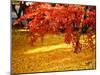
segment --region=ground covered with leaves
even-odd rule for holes
[[[78,70],[95,69],[96,67],[96,51],[86,47],[83,47],[80,53],[77,54],[72,51],[74,50],[71,45],[71,44],[69,45],[64,43],[64,36],[63,34],[57,35],[48,35],[50,34],[45,35],[43,42],[40,41],[40,39],[38,39],[34,46],[31,46],[27,40],[27,36],[28,32],[24,31],[13,31],[12,34],[12,73],[16,74],[21,73],[26,73],[43,72],[60,71]],[[81,39],[83,39],[82,37]]]

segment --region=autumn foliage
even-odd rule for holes
[[[38,3],[34,3],[27,7],[24,12],[23,16],[22,16],[18,19],[15,21],[14,25],[21,23],[23,21],[27,21],[27,23],[25,27],[25,28],[29,29],[29,33],[31,38],[32,43],[34,43],[39,37],[43,38],[45,34],[49,33],[50,34],[57,34],[64,33],[64,37],[65,39],[64,38],[65,43],[69,44],[72,43],[73,45],[74,48],[75,46],[75,51],[73,52],[77,52],[76,53],[80,51],[81,49],[80,38],[81,34],[87,34],[90,41],[89,42],[92,40],[92,36],[95,35],[96,21],[96,10],[95,6],[91,6],[77,5],[61,4],[56,4],[44,3],[40,3],[36,2]],[[91,44],[92,47],[93,45],[93,41],[89,44]]]

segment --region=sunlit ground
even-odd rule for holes
[[[31,46],[27,40],[27,34],[29,34],[25,31],[16,31],[18,32],[13,32],[12,35],[12,73],[27,73],[42,72],[59,71],[76,70],[93,69],[97,68],[96,67],[95,63],[96,61],[95,54],[95,50],[91,50],[90,48],[84,46],[83,48],[82,46],[82,50],[81,52],[77,54],[73,53],[73,49],[71,44],[65,44],[64,41],[64,36],[63,34],[57,35],[48,35],[50,34],[45,35],[43,42],[43,44],[39,38],[36,43],[35,42],[34,46]],[[82,34],[80,42],[83,43],[84,43],[84,39],[86,39],[86,35],[85,34],[84,38]]]

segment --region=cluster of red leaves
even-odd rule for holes
[[[25,14],[18,19],[16,21],[14,24],[17,24],[24,20],[30,20],[27,24],[26,26],[28,27],[30,32],[34,34],[34,35],[37,34],[40,36],[42,35],[42,36],[46,34],[47,33],[49,33],[56,34],[60,32],[59,30],[64,28],[65,32],[65,42],[67,43],[71,43],[74,34],[72,33],[74,32],[73,28],[73,24],[75,24],[78,29],[81,30],[84,25],[88,24],[91,26],[89,27],[95,28],[96,23],[96,19],[95,21],[96,14],[95,11],[91,11],[85,12],[85,6],[81,5],[68,5],[56,4],[52,5],[54,4],[44,3],[34,3],[27,8],[26,9]],[[87,16],[87,17],[85,20],[83,17],[85,13]],[[80,33],[79,30],[78,32]]]
[[[16,21],[14,24],[17,24],[24,20],[26,20],[31,19],[26,26],[28,26],[31,31],[33,32],[37,31],[35,32],[41,31],[42,33],[41,28],[43,29],[43,33],[45,28],[46,32],[50,32],[53,33],[57,32],[60,27],[63,26],[67,28],[66,31],[66,32],[70,32],[69,26],[70,27],[72,22],[78,23],[76,24],[79,25],[82,17],[83,12],[84,14],[83,8],[85,7],[79,6],[80,7],[73,6],[75,5],[64,7],[62,4],[62,6],[58,4],[57,4],[54,6],[50,5],[52,4],[44,3],[33,3],[33,4],[29,6],[26,10],[26,13],[17,20]]]

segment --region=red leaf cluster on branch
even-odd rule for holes
[[[27,23],[26,27],[27,26],[28,27],[30,32],[36,34],[41,35],[39,36],[43,35],[42,36],[46,34],[47,33],[49,33],[56,34],[60,32],[60,30],[64,30],[65,36],[65,42],[67,43],[71,43],[71,42],[73,38],[74,32],[78,33],[79,34],[82,28],[83,27],[87,24],[89,24],[91,28],[95,28],[96,22],[95,18],[96,18],[95,8],[94,11],[90,11],[86,12],[85,10],[86,6],[82,5],[74,5],[62,4],[58,4],[42,3],[34,3],[27,8],[26,9],[25,14],[18,19],[16,21],[14,24],[17,24],[23,21],[24,20],[25,20],[29,22]],[[78,31],[73,31],[75,30],[72,30],[76,28],[78,28]],[[85,15],[87,16],[85,20],[84,18],[84,14]],[[28,20],[31,20],[29,21]]]

